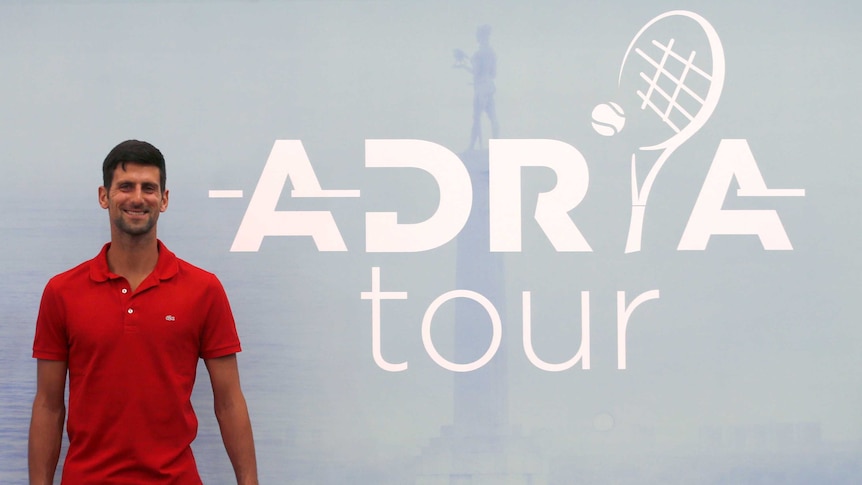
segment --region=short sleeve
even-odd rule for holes
[[[68,334],[63,306],[52,279],[46,286],[43,292],[36,324],[36,328],[33,347],[33,358],[64,361],[68,359]]]
[[[201,337],[201,357],[205,359],[215,358],[239,352],[241,348],[235,322],[227,296],[222,285],[216,276],[212,275],[208,290],[209,305]]]

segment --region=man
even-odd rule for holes
[[[190,400],[199,357],[204,359],[212,385],[214,407],[225,446],[239,484],[257,484],[257,475],[253,436],[246,403],[241,390],[236,357],[241,347],[228,301],[218,278],[179,259],[156,238],[158,216],[169,207],[164,158],[158,149],[146,142],[130,140],[115,146],[103,163],[103,186],[98,188],[99,203],[110,215],[111,240],[96,257],[50,279],[44,291],[36,326],[33,355],[37,359],[37,384],[29,435],[29,468],[31,484],[52,484],[59,456],[65,412],[64,392],[67,372],[69,377],[68,449],[62,475],[64,484],[201,484],[190,445],[197,433],[197,422]]]

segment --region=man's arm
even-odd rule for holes
[[[31,485],[52,485],[60,453],[65,415],[65,389],[67,366],[66,361],[57,361],[37,359],[37,388],[32,411],[29,433],[28,454],[29,477]]]
[[[241,390],[236,355],[231,354],[226,356],[205,360],[212,386],[215,412],[219,425],[223,441],[236,475],[237,483],[241,485],[258,485],[258,480],[253,435],[246,402]]]

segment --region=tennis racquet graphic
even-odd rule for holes
[[[723,88],[725,73],[725,59],[720,39],[711,24],[699,15],[688,11],[671,11],[654,18],[641,28],[629,45],[622,60],[617,86],[623,87],[624,75],[631,77],[636,72],[638,78],[633,93],[623,89],[622,96],[636,96],[631,104],[653,115],[652,120],[658,119],[664,128],[658,137],[662,142],[638,147],[641,152],[660,151],[658,158],[648,171],[642,185],[638,186],[636,152],[631,156],[631,187],[632,209],[625,253],[640,251],[646,204],[654,182],[663,165],[674,152],[703,126],[715,110]],[[681,21],[694,21],[708,40],[709,56],[701,55],[683,41],[689,36],[683,35],[681,40],[666,34],[667,30],[658,27],[674,27],[670,25],[657,25]],[[617,103],[610,103],[617,112],[617,131],[622,128],[622,113]],[[603,134],[598,125],[595,129]],[[594,121],[598,113],[594,110]]]

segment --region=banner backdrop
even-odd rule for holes
[[[102,159],[117,142],[134,137],[152,142],[165,153],[171,201],[158,235],[178,256],[218,274],[230,296],[243,345],[239,365],[254,427],[262,483],[343,484],[858,483],[862,478],[862,329],[854,302],[860,289],[859,87],[862,8],[850,1],[817,2],[466,2],[462,1],[184,2],[3,2],[0,9],[0,142],[2,272],[0,352],[0,483],[25,483],[27,431],[35,381],[32,339],[41,291],[49,277],[94,256],[108,237],[108,220],[96,201]],[[205,368],[201,366],[193,399],[201,425],[194,448],[204,483],[230,483],[233,474],[218,435]]]

